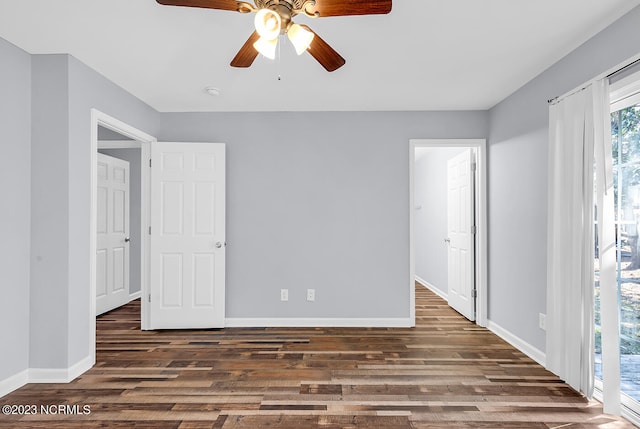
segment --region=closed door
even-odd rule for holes
[[[97,171],[98,175],[97,196],[97,234],[96,275],[96,311],[98,315],[123,305],[129,302],[129,162],[98,153],[97,159]]]
[[[158,143],[151,144],[151,234],[149,315],[149,329],[201,328],[224,327],[225,253],[225,144],[199,143]]]
[[[447,214],[448,222],[448,301],[450,306],[471,321],[475,320],[475,269],[474,265],[475,249],[474,203],[475,199],[474,184],[475,163],[473,149],[466,149],[463,153],[449,160],[447,167],[448,175],[447,188],[448,210]]]

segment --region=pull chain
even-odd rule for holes
[[[280,34],[277,46],[277,80],[280,81],[282,80],[281,75],[281,51],[282,37]]]

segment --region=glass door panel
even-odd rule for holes
[[[640,398],[640,103],[611,113],[613,161],[614,165],[614,189],[617,254],[617,279],[620,326],[619,330],[620,342],[620,377],[623,402],[637,409]],[[601,357],[600,323],[603,316],[600,311],[599,267],[598,250],[596,244],[595,277],[595,331],[596,360],[595,369],[596,379],[602,382]],[[595,230],[597,231],[597,212]]]

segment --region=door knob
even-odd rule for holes
[[[129,238],[128,236],[124,238],[124,241],[127,243],[131,241],[130,236]]]
[[[220,248],[223,247],[223,243],[219,242],[216,242],[215,245],[216,248]]]

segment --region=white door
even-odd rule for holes
[[[151,193],[150,282],[149,329],[208,328],[224,326],[225,284],[225,145],[209,143],[159,143],[151,143]]]
[[[449,160],[447,165],[448,177],[447,187],[448,191],[448,236],[446,240],[448,244],[448,301],[450,306],[470,320],[475,320],[475,286],[474,249],[475,245],[474,208],[474,179],[475,171],[474,152],[469,148],[459,155]]]
[[[101,314],[123,305],[129,302],[129,162],[98,153],[97,158],[97,234],[96,275],[96,315]]]

